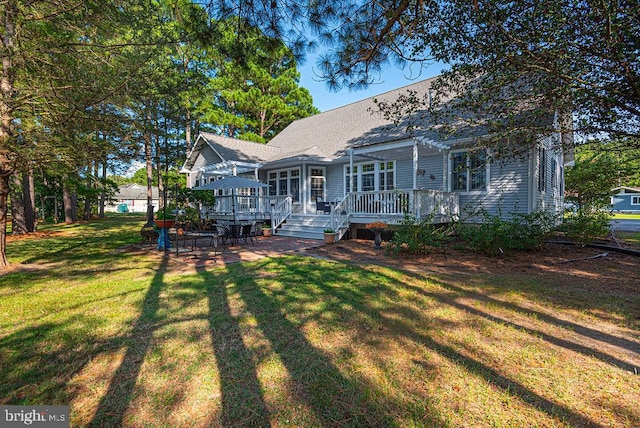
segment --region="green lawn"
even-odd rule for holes
[[[618,213],[614,213],[613,216],[614,219],[623,219],[640,220],[640,214],[636,214]]]
[[[632,371],[640,365],[640,299],[613,289],[574,290],[560,283],[547,283],[523,274],[491,275],[458,271],[452,259],[450,273],[431,274],[297,256],[289,256],[184,273],[174,271],[172,262],[155,255],[117,250],[137,239],[142,221],[128,215],[80,225],[52,227],[48,237],[10,242],[8,252],[10,262],[25,264],[23,269],[0,277],[0,404],[71,404],[73,426],[231,426],[523,427],[640,426],[640,378]],[[598,278],[567,266],[587,283]]]

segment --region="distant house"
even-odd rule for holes
[[[215,206],[206,215],[215,218],[227,218],[232,206],[236,217],[251,219],[270,219],[283,235],[311,237],[319,237],[324,226],[343,233],[373,221],[395,222],[408,213],[417,218],[433,217],[433,221],[447,221],[462,215],[466,208],[483,208],[491,213],[531,212],[542,209],[554,213],[563,213],[564,172],[565,158],[559,141],[566,141],[567,135],[559,132],[539,136],[538,145],[524,158],[492,162],[488,150],[474,150],[473,145],[487,133],[479,129],[457,139],[445,139],[424,127],[410,134],[378,113],[373,97],[293,122],[266,145],[204,133],[200,134],[182,169],[187,175],[187,187],[198,187],[231,173],[261,181],[269,185],[268,190],[241,189],[232,204],[230,193],[219,193]],[[428,93],[433,78],[375,97],[381,100],[392,101],[409,90],[422,94]]]
[[[640,187],[630,187],[622,186],[612,189],[613,196],[611,198],[611,203],[613,210],[623,212],[640,213]]]
[[[117,192],[109,205],[105,206],[105,211],[110,212],[125,212],[146,213],[148,204],[147,197],[147,187],[136,184],[128,184],[126,185],[120,185]],[[152,186],[152,196],[154,209],[154,213],[159,208],[159,190],[157,186]]]

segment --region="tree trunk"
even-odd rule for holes
[[[156,166],[158,179],[159,199],[159,211],[164,210],[164,203],[166,200],[165,193],[165,189],[163,177],[163,170],[161,162],[161,158],[160,153],[161,153],[159,133],[158,122],[156,117],[154,124],[155,150]]]
[[[145,160],[146,164],[147,182],[147,225],[153,225],[153,221],[154,213],[152,188],[153,174],[152,156],[151,139],[150,134],[147,132],[144,136]]]
[[[102,166],[101,190],[99,206],[99,218],[104,220],[105,216],[106,193],[107,173],[107,161],[105,155],[105,160]]]
[[[69,224],[73,223],[77,221],[77,211],[76,207],[77,199],[75,193],[71,191],[69,187],[68,180],[68,176],[65,175],[63,181],[63,203],[64,207],[65,223]]]
[[[185,134],[186,156],[190,153],[192,145],[192,138],[191,134],[192,130],[191,125],[191,114],[189,110],[187,110],[186,113],[186,121]]]
[[[12,224],[12,235],[22,235],[28,233],[25,215],[25,202],[23,196],[23,186],[22,182],[17,174],[14,174],[13,179],[15,188],[11,200]]]
[[[91,219],[91,215],[92,197],[93,193],[92,191],[93,187],[92,176],[92,167],[90,164],[87,168],[86,186],[87,190],[85,197],[84,203],[83,216],[83,220],[87,221]]]
[[[8,264],[6,257],[6,243],[7,209],[8,197],[10,190],[10,181],[11,177],[10,170],[7,165],[3,162],[4,158],[0,163],[0,268],[5,268]],[[0,159],[5,157],[0,153]]]
[[[34,180],[33,169],[30,168],[23,176],[23,190],[25,206],[25,215],[27,230],[30,233],[37,231],[38,219],[36,205],[35,183]]]
[[[11,101],[14,97],[14,79],[13,54],[15,43],[15,34],[16,6],[13,1],[7,1],[3,7],[4,14],[1,18],[3,27],[1,57],[2,65],[2,73],[0,77],[0,181],[0,268],[5,268],[8,264],[6,257],[6,240],[8,201],[13,170],[12,163],[12,153],[7,149],[8,143],[12,136],[13,111]]]

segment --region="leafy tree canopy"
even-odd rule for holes
[[[640,157],[636,156],[636,152],[631,152],[625,149],[625,143],[618,141],[608,141],[604,142],[596,142],[579,146],[576,151],[575,166],[567,170],[565,187],[568,201],[575,203],[580,213],[588,215],[600,210],[608,205],[612,189],[621,186],[635,186],[640,184]]]
[[[270,34],[285,38],[297,53],[306,45],[299,27],[308,23],[320,42],[332,47],[317,65],[323,76],[333,88],[366,86],[376,80],[384,64],[424,64],[439,60],[449,67],[439,79],[428,99],[407,96],[403,101],[408,111],[436,106],[451,93],[462,94],[453,109],[444,111],[463,124],[487,126],[500,137],[527,134],[521,131],[549,131],[553,125],[547,118],[550,112],[573,113],[573,121],[560,122],[565,129],[572,125],[578,133],[588,137],[625,138],[631,149],[640,147],[640,32],[640,7],[637,1],[627,0],[586,2],[582,0],[560,0],[551,2],[491,0],[378,1],[349,0],[339,1],[317,0],[306,5],[289,0],[266,2],[247,0],[208,1],[209,11],[219,16],[232,11],[243,10],[249,21]],[[519,114],[524,108],[531,114],[524,122]],[[397,114],[406,115],[406,111],[397,108]]]
[[[279,40],[267,37],[257,28],[246,24],[236,18],[217,23],[222,37],[215,43],[219,48],[217,54],[209,55],[210,66],[214,73],[207,86],[207,91],[210,95],[210,101],[203,104],[202,112],[204,121],[214,126],[215,130],[227,136],[261,142],[266,142],[294,120],[318,113],[317,109],[313,107],[311,95],[308,90],[299,86],[300,75],[297,69],[297,63],[291,51]]]

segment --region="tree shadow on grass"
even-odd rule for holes
[[[0,338],[0,404],[69,404],[65,390],[66,382],[104,348],[104,344],[93,334],[97,321],[91,317],[78,315],[67,319],[63,322],[48,322],[20,329],[7,336]]]
[[[168,258],[163,258],[161,263],[152,281],[143,301],[140,315],[133,326],[130,342],[120,365],[112,377],[107,391],[101,399],[93,419],[89,425],[97,427],[119,427],[123,425],[125,411],[131,402],[138,377],[146,355],[150,347],[155,326],[154,322],[160,305],[160,293],[164,284],[164,278],[167,268]]]
[[[297,325],[288,319],[288,315],[280,303],[265,293],[255,281],[256,271],[248,270],[242,265],[233,265],[231,269],[232,274],[242,278],[242,283],[237,286],[238,292],[246,306],[246,310],[256,318],[258,326],[286,368],[291,380],[295,385],[296,397],[305,401],[323,426],[395,426],[394,421],[385,414],[383,406],[371,403],[358,383],[344,376],[332,362],[329,357],[313,346],[308,340]]]
[[[226,427],[248,426],[265,427],[270,426],[269,415],[257,376],[255,366],[251,354],[244,344],[238,321],[231,313],[227,291],[227,285],[219,282],[213,274],[202,269],[198,269],[199,274],[204,282],[207,289],[208,305],[208,320],[212,345],[216,360],[219,374],[222,405],[221,424]]]
[[[368,285],[370,299],[363,299],[363,290],[356,287],[337,287],[335,279],[328,275],[327,280],[314,282],[314,287],[319,287],[324,293],[324,299],[345,303],[349,302],[347,306],[339,303],[325,306],[324,311],[336,311],[335,318],[351,317],[355,321],[359,318],[363,320],[369,319],[380,320],[384,327],[397,335],[436,352],[450,361],[498,388],[508,394],[516,397],[533,407],[555,419],[565,420],[577,426],[599,427],[599,424],[561,404],[548,399],[481,362],[460,352],[448,344],[442,343],[429,335],[416,331],[412,325],[401,320],[410,319],[414,323],[421,319],[428,323],[423,314],[409,307],[404,307],[399,311],[391,303],[383,310],[371,303],[377,301],[376,293],[386,294],[388,299],[389,288],[401,287],[411,289],[415,287],[391,277],[385,277],[388,281],[385,285],[379,281],[383,274],[378,273],[378,285]],[[243,287],[245,299],[249,305],[268,313],[270,304],[274,304],[255,286],[256,291]],[[363,284],[367,284],[369,272],[352,264],[352,269],[360,270],[359,275]],[[268,317],[262,325],[275,325],[275,316],[273,322]]]
[[[403,284],[406,288],[424,296],[436,299],[440,302],[500,324],[511,326],[535,336],[539,337],[552,344],[589,356],[593,357],[627,371],[636,372],[639,368],[630,363],[607,353],[593,346],[588,346],[557,337],[538,330],[520,325],[514,322],[488,313],[474,307],[454,300],[454,298],[460,297],[469,298],[489,305],[506,309],[518,314],[533,317],[548,324],[565,329],[590,340],[604,343],[628,350],[640,357],[640,344],[631,340],[594,329],[587,326],[555,317],[549,314],[529,308],[525,308],[513,303],[493,298],[484,294],[455,285],[440,279],[429,278],[429,281],[449,291],[453,295],[448,296],[444,293],[429,292],[421,288],[408,284]],[[407,275],[420,280],[424,280],[427,278],[416,273],[402,271]]]

